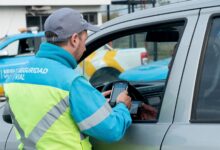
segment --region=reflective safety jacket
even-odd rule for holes
[[[124,104],[120,103],[112,109],[101,93],[91,86],[89,82],[84,77],[73,70],[77,65],[76,61],[70,53],[59,47],[48,43],[43,43],[35,58],[31,60],[25,65],[16,69],[16,74],[12,76],[4,86],[6,95],[9,97],[9,103],[14,124],[18,132],[18,137],[21,141],[20,149],[46,149],[57,150],[55,149],[88,150],[92,149],[88,138],[85,134],[101,140],[110,142],[120,140],[131,123],[131,118],[128,110]]]

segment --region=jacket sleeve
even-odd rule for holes
[[[122,103],[117,104],[113,109],[110,106],[103,95],[98,91],[94,88],[91,85],[84,77],[77,77],[73,82],[71,87],[70,96],[70,104],[71,114],[73,118],[76,122],[81,132],[85,134],[100,140],[107,142],[112,142],[120,140],[123,136],[126,130],[131,124],[131,117],[129,111],[126,106]]]

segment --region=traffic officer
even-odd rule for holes
[[[42,150],[46,149],[57,150],[67,149],[76,150],[91,150],[91,145],[87,136],[90,136],[103,141],[112,142],[120,140],[131,123],[131,117],[128,109],[131,105],[131,99],[124,90],[117,98],[117,105],[113,108],[111,108],[105,98],[101,93],[91,86],[89,82],[81,75],[74,70],[85,49],[85,44],[87,37],[87,30],[98,31],[97,27],[90,24],[84,20],[82,16],[78,11],[68,8],[62,8],[51,14],[47,19],[44,25],[47,42],[41,44],[40,48],[35,57],[20,68],[18,68],[14,76],[10,78],[4,86],[6,94],[9,98],[9,103],[14,124],[20,136],[18,136],[22,143],[18,149],[38,149]],[[103,94],[106,95],[111,93],[109,91]]]

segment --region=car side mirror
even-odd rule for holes
[[[0,96],[0,103],[3,102],[4,102],[8,99],[6,97],[2,96]]]
[[[4,121],[10,124],[12,124],[12,119],[10,114],[9,105],[7,102],[4,107],[3,115],[2,116]]]

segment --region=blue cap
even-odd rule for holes
[[[96,26],[89,23],[84,19],[81,13],[73,9],[69,8],[62,8],[53,12],[46,20],[44,26],[45,32],[49,31],[54,33],[58,36],[55,40],[53,37],[53,41],[64,41],[69,38],[69,37],[75,33],[79,33],[83,31],[84,30],[89,30],[95,32],[99,30],[100,29]]]

